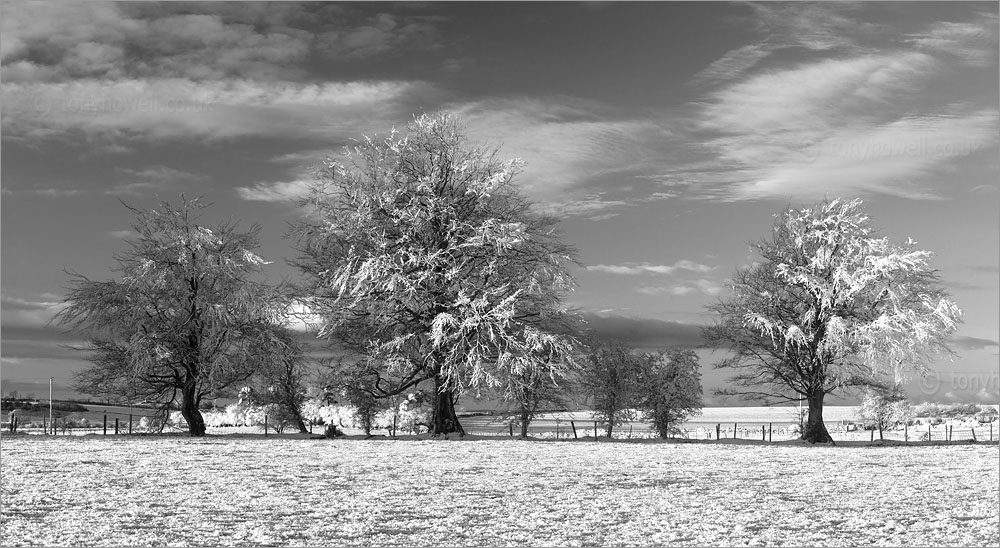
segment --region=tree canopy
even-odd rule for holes
[[[136,235],[125,252],[115,255],[119,280],[95,281],[76,274],[66,296],[67,306],[55,319],[91,337],[92,366],[76,374],[76,390],[96,395],[116,396],[172,404],[180,395],[181,411],[193,436],[205,435],[205,424],[198,407],[203,400],[229,395],[229,389],[251,377],[269,363],[282,361],[289,348],[279,326],[283,318],[283,300],[278,290],[255,279],[265,261],[255,253],[259,225],[242,230],[232,221],[210,228],[196,224],[197,216],[206,206],[198,200],[185,200],[178,208],[165,202],[155,209],[128,208],[136,215],[132,228]]]
[[[802,438],[814,442],[832,441],[822,421],[823,398],[827,394],[860,387],[886,384],[885,375],[900,378],[909,372],[925,373],[932,358],[951,355],[947,339],[960,322],[961,312],[942,287],[935,271],[930,268],[932,253],[918,249],[912,240],[898,246],[877,235],[858,200],[833,200],[798,209],[790,207],[776,217],[771,238],[751,244],[760,256],[758,261],[734,272],[732,294],[711,307],[719,319],[705,331],[707,341],[732,353],[716,365],[737,370],[730,381],[741,388],[721,392],[770,403],[807,399],[810,413]]]
[[[383,139],[365,138],[347,151],[348,165],[328,159],[319,171],[311,194],[303,204],[310,218],[294,227],[301,255],[297,263],[309,280],[308,297],[311,309],[324,320],[319,335],[365,354],[373,392],[381,396],[396,394],[425,381],[433,380],[436,394],[432,432],[462,431],[454,412],[455,399],[465,392],[492,391],[510,399],[517,396],[516,384],[509,381],[537,369],[554,378],[562,377],[572,359],[574,340],[544,327],[565,311],[560,300],[575,285],[567,269],[576,251],[560,239],[555,219],[537,214],[513,182],[522,165],[516,160],[502,161],[496,148],[470,145],[455,119],[445,115],[422,115],[409,124],[407,136],[394,133]]]
[[[644,412],[646,418],[652,421],[660,436],[665,438],[678,430],[679,425],[687,420],[691,415],[700,414],[702,406],[702,391],[700,368],[697,354],[691,349],[672,348],[655,353],[646,354],[646,366],[643,372],[640,407]]]

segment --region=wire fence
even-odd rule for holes
[[[880,431],[854,428],[841,423],[827,423],[827,429],[834,441],[851,441],[956,442],[963,441],[992,442],[1000,440],[1000,429],[996,423],[988,423],[975,426],[966,424],[916,425]],[[713,425],[703,424],[698,426],[674,428],[668,436],[672,438],[694,440],[754,440],[764,442],[790,441],[800,438],[799,425],[789,423],[717,423]],[[541,424],[534,424],[529,427],[527,436],[542,439],[591,439],[608,438],[607,424],[599,421],[564,420],[560,421],[545,421]],[[519,437],[522,431],[516,422],[493,419],[489,421],[474,421],[464,428],[466,433],[481,436],[504,437]],[[612,429],[610,438],[615,439],[649,439],[661,436],[649,422],[635,421],[621,424]]]
[[[107,412],[100,415],[100,422],[73,420],[66,417],[56,418],[50,424],[47,417],[15,417],[10,421],[0,423],[3,432],[33,435],[125,435],[186,432],[186,428],[170,423],[162,424],[151,412],[142,414]],[[856,428],[853,424],[827,423],[828,431],[835,442],[846,441],[958,442],[962,441],[991,442],[1000,440],[1000,425],[992,422],[978,425],[960,424],[916,425],[882,431]],[[669,437],[677,439],[698,440],[754,440],[762,442],[790,441],[799,438],[799,425],[784,423],[717,423],[713,425],[701,423],[697,426],[688,425],[671,429]],[[607,424],[600,421],[547,419],[532,422],[527,430],[527,436],[538,439],[609,439]],[[466,434],[487,437],[521,437],[522,431],[517,422],[504,417],[473,417],[464,417],[463,423]],[[638,421],[620,423],[611,429],[610,439],[646,439],[659,438],[660,434],[651,423]],[[265,422],[252,428],[266,436],[279,430]],[[208,431],[226,432],[224,428],[209,427]],[[313,432],[316,425],[309,423],[309,432]]]

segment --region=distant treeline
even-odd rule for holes
[[[18,400],[4,399],[0,401],[0,410],[7,412],[16,409],[29,413],[48,411],[50,408],[48,401],[42,403],[36,400],[28,400],[22,399]],[[85,412],[89,410],[86,407],[77,403],[61,401],[53,401],[51,407],[52,411],[77,412]]]
[[[918,417],[943,417],[953,418],[962,417],[971,417],[979,415],[996,415],[997,411],[990,407],[985,407],[972,403],[954,403],[950,404],[932,403],[921,403],[914,406],[914,414]]]

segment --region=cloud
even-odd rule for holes
[[[237,187],[236,191],[238,196],[242,199],[250,201],[283,202],[293,202],[307,195],[310,187],[314,182],[310,180],[301,179],[287,182],[263,183],[258,183],[251,187]]]
[[[988,339],[964,336],[954,336],[951,341],[953,345],[964,350],[977,350],[1000,346],[1000,343],[994,340]]]
[[[161,165],[157,165],[140,169],[126,168],[118,168],[118,171],[126,175],[129,181],[121,183],[106,191],[106,193],[119,195],[123,194],[140,195],[148,191],[162,191],[175,188],[186,184],[206,181],[209,177]]]
[[[527,192],[536,199],[569,198],[564,205],[565,215],[588,214],[629,200],[601,193],[599,200],[594,199],[594,189],[587,185],[600,182],[603,191],[619,190],[606,183],[612,179],[622,188],[628,181],[637,182],[637,177],[668,161],[666,152],[677,139],[677,135],[657,121],[620,112],[603,103],[562,96],[492,99],[445,106],[462,120],[472,140],[502,145],[502,154],[506,157],[520,157],[527,162],[520,179]]]
[[[627,201],[605,199],[603,193],[594,193],[579,199],[559,201],[548,200],[535,202],[532,208],[539,213],[559,217],[566,217],[590,215],[610,209],[630,207]],[[619,214],[617,213],[604,213],[588,217],[595,220]]]
[[[627,275],[648,274],[673,274],[681,270],[700,273],[706,273],[715,270],[716,267],[706,265],[687,260],[681,260],[672,265],[656,265],[648,263],[627,263],[619,265],[608,265],[602,264],[587,266],[586,269],[590,271]]]
[[[311,32],[261,20],[251,24],[235,21],[226,13],[170,13],[166,10],[132,9],[127,5],[89,2],[85,3],[39,3],[5,6],[3,57],[5,64],[3,75],[4,81],[56,81],[77,78],[119,79],[141,77],[182,77],[202,79],[239,78],[282,78],[301,74],[298,64],[307,58],[314,37]]]
[[[592,333],[603,339],[616,339],[633,346],[645,349],[656,349],[674,346],[689,347],[698,347],[704,345],[700,326],[696,325],[645,318],[635,318],[613,315],[600,315],[587,311],[583,315]]]
[[[906,41],[922,50],[937,54],[943,54],[948,57],[974,67],[995,67],[997,56],[997,15],[993,13],[980,13],[976,22],[960,22],[940,21],[933,24],[925,32],[908,35]]]
[[[763,43],[757,43],[744,46],[731,50],[692,77],[691,82],[696,85],[708,85],[732,80],[741,75],[772,53],[773,48]]]
[[[704,279],[685,281],[685,282],[669,286],[641,286],[635,289],[639,293],[647,295],[660,295],[667,294],[675,296],[682,296],[694,294],[702,294],[712,296],[720,294],[725,287],[715,282]]]
[[[180,78],[108,81],[85,79],[62,83],[2,83],[5,138],[32,140],[67,137],[80,133],[96,138],[126,142],[135,138],[154,139],[175,139],[196,138],[211,140],[256,136],[309,136],[323,138],[356,134],[370,119],[374,111],[393,120],[411,112],[411,103],[427,99],[438,93],[428,83],[403,81],[302,83],[282,81],[260,82],[249,80],[236,80],[203,82]]]
[[[0,299],[0,311],[2,311],[2,325],[5,338],[8,328],[27,327],[39,327],[47,325],[52,318],[61,310],[66,307],[66,303],[55,301],[32,301],[4,295]]]
[[[335,57],[358,58],[372,57],[403,49],[434,49],[438,44],[440,37],[435,24],[445,20],[439,17],[419,16],[403,17],[386,13],[378,13],[364,24],[325,32],[317,36],[317,50],[322,55]]]
[[[997,141],[998,112],[994,108],[973,110],[966,104],[945,105],[936,111],[924,108],[925,115],[907,114],[906,100],[943,67],[939,60],[921,51],[827,59],[754,75],[712,93],[701,111],[700,129],[715,135],[704,142],[726,169],[710,174],[704,181],[718,190],[713,196],[736,200],[775,197],[814,198],[829,195],[880,193],[918,199],[939,197],[919,183],[957,159],[991,149]]]

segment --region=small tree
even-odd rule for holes
[[[653,354],[646,354],[643,374],[641,407],[647,419],[652,421],[660,437],[665,438],[677,431],[677,425],[687,420],[691,415],[700,414],[702,406],[702,386],[700,380],[700,368],[697,355],[693,350],[673,348]]]
[[[541,369],[527,370],[512,379],[517,385],[510,390],[511,398],[508,402],[508,406],[514,414],[522,439],[527,437],[530,424],[537,415],[546,411],[564,408],[567,402],[567,397],[571,390],[571,382],[568,377],[557,381]]]
[[[929,265],[932,253],[916,249],[913,241],[898,246],[876,235],[858,201],[825,201],[812,208],[787,209],[776,218],[771,239],[753,243],[761,260],[734,273],[732,295],[711,307],[720,319],[705,331],[706,340],[731,354],[716,366],[737,370],[730,382],[746,389],[726,389],[719,393],[772,403],[806,399],[810,413],[801,438],[811,442],[833,442],[823,422],[823,401],[827,394],[882,384],[881,376],[888,371],[900,377],[909,369],[923,374],[933,356],[951,355],[947,339],[960,322],[961,310],[950,300]]]
[[[901,387],[897,384],[888,389],[867,388],[864,392],[857,413],[859,418],[877,428],[880,440],[884,439],[883,431],[909,421],[914,417],[914,411]]]
[[[641,382],[644,375],[646,358],[633,352],[631,348],[619,341],[593,342],[591,352],[587,357],[581,372],[581,387],[590,401],[595,416],[606,424],[606,436],[611,439],[614,427],[636,418],[636,409],[640,404],[643,392]]]
[[[303,349],[290,329],[276,329],[276,341],[283,346],[283,350],[275,361],[263,365],[255,380],[256,392],[261,403],[270,407],[269,414],[274,416],[276,424],[289,424],[297,428],[300,433],[309,433],[303,413],[303,406],[307,396],[307,389],[305,379],[309,372]]]
[[[283,311],[276,290],[254,279],[265,262],[252,251],[257,247],[258,225],[242,231],[234,223],[223,223],[211,229],[196,224],[197,215],[205,206],[197,200],[185,201],[177,208],[163,201],[158,209],[146,210],[128,207],[137,217],[132,226],[138,237],[129,242],[130,249],[116,257],[121,280],[98,282],[76,275],[66,297],[67,307],[60,312],[55,321],[90,335],[93,366],[75,375],[76,390],[95,395],[159,401],[166,407],[178,399],[191,436],[204,436],[206,427],[200,409],[202,402],[227,395],[230,388],[246,381],[267,363],[282,359],[285,348],[277,330]]]
[[[555,219],[536,214],[512,181],[521,167],[518,161],[501,161],[498,150],[470,145],[455,120],[448,116],[422,115],[409,124],[409,134],[400,140],[395,133],[383,140],[366,138],[348,152],[350,167],[330,160],[319,170],[313,192],[303,204],[310,216],[294,228],[302,256],[296,262],[310,283],[309,307],[324,320],[320,335],[367,357],[371,387],[378,398],[404,393],[425,382],[434,384],[432,433],[463,432],[455,411],[455,403],[465,391],[500,390],[514,386],[506,381],[538,367],[554,377],[564,376],[575,347],[572,340],[544,329],[544,312],[558,308],[562,294],[574,285],[568,270],[574,250],[560,241]]]

